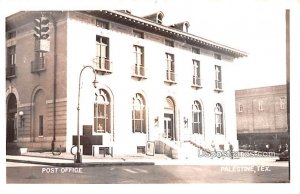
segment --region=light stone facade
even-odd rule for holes
[[[34,59],[33,19],[40,16],[40,12],[20,12],[7,18],[7,34],[16,31],[16,37],[7,39],[7,46],[16,45],[16,53],[15,76],[7,76],[7,105],[12,94],[16,97],[15,111],[9,104],[7,109],[17,114],[15,122],[17,123],[16,134],[8,140],[8,144],[15,144],[21,147],[27,147],[32,150],[50,150],[53,143],[55,149],[61,145],[64,151],[69,152],[72,146],[72,136],[77,134],[77,112],[79,77],[81,70],[87,65],[93,66],[95,70],[98,83],[96,90],[93,86],[94,73],[91,68],[87,68],[81,73],[80,94],[80,114],[79,125],[81,136],[83,125],[92,125],[94,136],[99,135],[103,137],[103,145],[93,147],[97,150],[99,146],[113,148],[114,155],[136,154],[139,148],[144,149],[148,141],[156,142],[156,152],[172,155],[172,150],[176,150],[178,155],[184,155],[185,147],[210,149],[213,141],[218,149],[225,149],[229,142],[238,148],[235,112],[234,90],[231,86],[231,74],[235,72],[233,64],[237,58],[248,56],[244,52],[197,37],[181,30],[121,11],[67,11],[64,12],[43,13],[50,18],[50,51],[45,54],[45,68],[37,72],[31,72],[31,63]],[[142,132],[133,132],[133,110],[135,97],[141,97],[143,104]],[[104,40],[108,60],[104,63],[109,66],[108,71],[99,68],[96,44],[99,39]],[[109,110],[106,114],[105,126],[109,128],[108,132],[97,131],[96,123],[102,126],[102,119],[95,120],[95,101],[100,107],[99,115],[104,106]],[[142,76],[135,74],[136,55],[134,48],[142,48]],[[42,114],[44,135],[39,136],[37,130],[41,126],[37,121]],[[168,67],[166,56],[172,56],[171,71],[166,71]],[[201,113],[193,114],[193,108],[195,103],[201,107]],[[196,75],[193,60],[200,63]],[[98,21],[108,25],[105,27],[96,26]],[[110,103],[102,106],[105,95]],[[220,129],[216,129],[216,119],[220,122]],[[135,32],[142,34],[140,38],[134,36]],[[20,110],[24,113],[22,120],[19,114]],[[197,133],[192,132],[197,128],[202,131]],[[216,86],[218,75],[220,80]],[[217,67],[222,72],[217,73]],[[173,45],[166,45],[168,41]],[[217,106],[221,107],[218,112]]]

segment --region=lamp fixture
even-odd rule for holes
[[[25,124],[24,120],[25,122],[24,113],[23,111],[19,111],[19,113],[18,113],[20,117],[20,127],[24,127],[24,122]]]

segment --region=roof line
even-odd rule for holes
[[[171,33],[174,33],[182,36],[186,36],[189,40],[189,38],[197,40],[207,44],[210,44],[217,47],[220,47],[226,50],[226,49],[236,53],[237,55],[242,56],[248,56],[248,53],[219,43],[203,38],[192,34],[191,33],[183,32],[179,30],[172,28],[168,26],[165,26],[161,24],[156,23],[150,20],[133,15],[117,11],[105,10],[105,11],[120,15],[131,19],[135,19],[145,23],[145,20],[148,24],[149,23],[155,27],[161,28],[162,29],[167,30]]]

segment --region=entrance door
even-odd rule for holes
[[[6,139],[7,143],[12,142],[15,140],[16,140],[17,135],[17,121],[16,117],[17,111],[17,105],[16,98],[14,94],[10,94],[7,105],[7,120]]]
[[[164,114],[164,136],[169,139],[174,140],[175,140],[174,122],[174,115],[172,114],[166,114],[168,113]]]
[[[175,121],[175,104],[171,97],[167,97],[165,101],[164,108],[164,135],[165,137],[170,139],[171,140],[178,140],[176,139],[176,135],[175,128],[176,130]]]

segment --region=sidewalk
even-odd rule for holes
[[[178,159],[172,159],[162,154],[156,154],[153,156],[148,156],[144,154],[131,155],[127,156],[116,156],[112,157],[108,154],[106,157],[102,156],[93,157],[84,155],[81,164],[74,164],[74,156],[68,153],[61,153],[61,155],[54,155],[50,152],[45,152],[41,153],[37,152],[29,152],[19,156],[13,155],[6,155],[6,162],[22,163],[44,165],[59,166],[63,167],[78,166],[94,166],[117,165],[181,165],[242,165],[254,165],[277,166],[286,166],[289,164],[286,162],[275,162],[279,157],[257,158],[241,158],[237,159],[223,158],[200,158]]]
[[[50,152],[41,152],[43,153],[35,152],[28,152],[21,155],[6,155],[6,161],[9,162],[25,163],[34,164],[46,165],[59,166],[90,166],[113,165],[155,165],[155,162],[161,160],[173,160],[162,154],[157,154],[154,156],[148,156],[144,154],[137,155],[131,156],[117,156],[111,157],[110,155],[102,156],[94,156],[96,157],[91,156],[83,155],[81,164],[74,164],[74,156],[69,153],[62,153],[59,155],[54,155]]]

